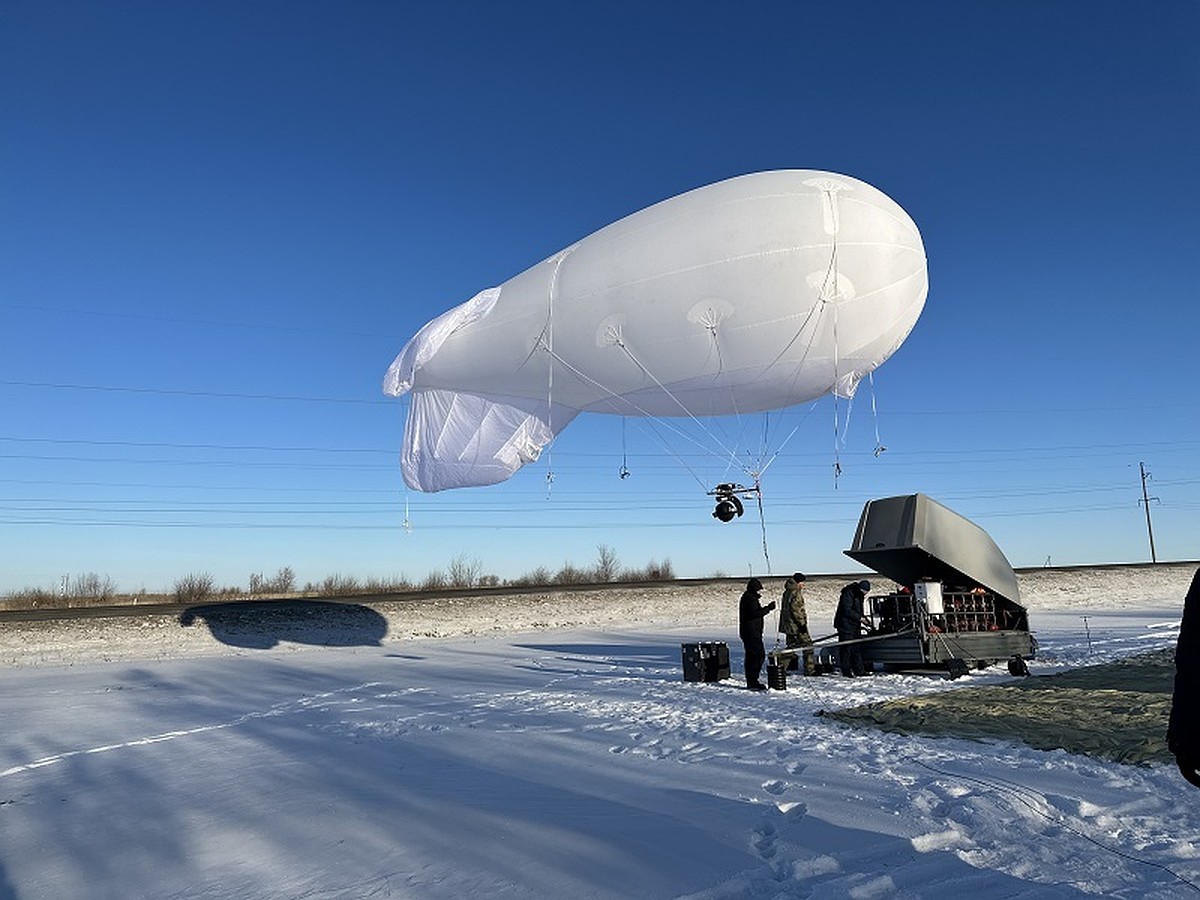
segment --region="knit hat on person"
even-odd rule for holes
[[[763,586],[759,579],[751,577],[747,583],[747,590],[754,591],[761,591]]]
[[[805,575],[802,573],[797,572],[792,575],[792,580],[798,583],[807,581]]]

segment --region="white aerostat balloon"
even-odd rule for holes
[[[917,227],[904,210],[878,189],[848,176],[812,170],[780,170],[740,176],[679,195],[617,221],[428,323],[407,343],[385,374],[384,393],[397,396],[412,392],[402,451],[402,473],[409,487],[424,491],[498,483],[529,462],[581,411],[640,416],[705,416],[753,412],[789,406],[831,392],[850,398],[860,380],[887,359],[907,337],[924,305],[928,285],[925,253]]]

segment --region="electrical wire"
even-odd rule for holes
[[[396,401],[385,399],[348,398],[232,392],[155,388],[131,386],[45,382],[5,379],[0,381],[0,386],[11,386],[79,391],[124,393],[150,395],[194,397],[336,404],[392,406]]]

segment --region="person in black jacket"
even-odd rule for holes
[[[833,623],[838,635],[838,656],[841,673],[846,676],[859,676],[867,674],[861,648],[859,643],[843,644],[847,641],[855,641],[862,636],[863,627],[870,624],[864,615],[863,604],[867,593],[870,589],[870,581],[863,580],[847,584],[841,591]]]
[[[763,639],[764,617],[777,606],[773,601],[764,607],[758,604],[763,586],[757,578],[750,578],[739,602],[739,635],[743,643],[745,658],[745,671],[747,686],[753,690],[764,690],[768,688],[759,681],[761,669],[766,657]]]
[[[1200,570],[1196,571],[1185,599],[1175,661],[1176,669],[1173,698],[1168,730],[1168,748],[1175,756],[1182,776],[1195,786],[1200,787]]]

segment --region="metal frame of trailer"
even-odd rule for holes
[[[864,663],[877,664],[890,671],[932,668],[953,671],[965,667],[980,667],[1014,658],[1031,659],[1036,654],[1036,643],[1021,612],[1018,619],[995,594],[975,590],[942,593],[942,605],[934,604],[931,611],[928,599],[920,599],[909,591],[870,596],[869,601],[873,633],[861,641]],[[921,583],[932,587],[938,583]]]

